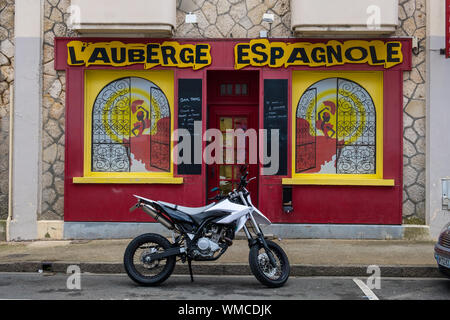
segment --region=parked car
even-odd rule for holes
[[[439,270],[445,275],[450,278],[450,221],[444,228],[441,232],[438,241],[435,246],[434,253],[435,251],[435,258],[437,262]]]

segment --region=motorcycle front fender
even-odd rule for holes
[[[247,220],[248,219],[246,215],[241,217],[239,218],[241,219],[239,219],[237,224],[235,233],[239,232],[243,227],[245,224]]]
[[[257,209],[254,206],[253,208],[253,212],[251,213],[253,216],[256,222],[256,223],[264,225],[270,225],[271,223],[271,221],[266,217]],[[249,216],[245,215],[239,218],[236,229],[236,233],[240,231],[243,227],[248,219],[248,217]]]
[[[255,218],[256,223],[266,225],[270,225],[271,223],[271,221],[260,211],[255,207],[253,207],[253,209],[252,213],[254,220]]]
[[[253,218],[255,219],[256,223],[266,225],[270,225],[271,223],[271,221],[260,211],[253,205],[251,199],[250,195],[248,195],[247,200],[248,202],[251,206],[253,210],[252,213]]]

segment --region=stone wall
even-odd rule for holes
[[[42,164],[42,198],[40,214],[38,216],[38,220],[63,220],[64,190],[64,157],[65,135],[65,71],[54,71],[54,37],[76,36],[76,34],[69,30],[66,23],[69,17],[68,8],[70,5],[70,0],[45,0],[44,5],[43,72],[43,99]]]
[[[177,28],[175,37],[212,38],[252,38],[259,37],[260,31],[264,30],[269,31],[272,37],[287,37],[291,36],[290,25],[290,0],[182,0],[178,0],[177,5]],[[198,27],[184,23],[185,15],[189,12],[195,13],[198,20]],[[275,17],[271,27],[268,22],[262,22],[262,17],[264,13],[273,13]]]
[[[14,0],[1,0],[0,3],[0,220],[6,219],[8,215],[9,171],[9,132],[11,88],[12,88],[14,79],[14,72],[13,68],[14,60]]]
[[[399,0],[399,26],[395,36],[416,36],[419,40],[419,50],[413,56],[413,70],[405,73],[403,93],[404,102],[404,175],[403,210],[404,222],[424,223],[425,209],[425,91],[426,68],[425,57],[426,15],[425,0]],[[46,220],[63,219],[63,206],[64,192],[63,188],[64,168],[65,74],[61,71],[54,71],[53,66],[54,55],[53,48],[53,40],[55,36],[76,36],[67,27],[68,14],[67,10],[71,0],[45,0],[44,37],[43,86],[43,190],[41,212],[38,218]],[[289,0],[177,0],[177,23],[176,38],[253,38],[258,37],[261,30],[270,31],[271,36],[280,38],[291,37],[290,24],[291,17]],[[191,11],[197,15],[198,25],[184,24],[185,14]],[[271,27],[266,22],[262,22],[262,14],[267,13],[274,13],[275,19]],[[0,180],[2,176],[3,165],[1,152],[0,157]],[[0,183],[0,207],[3,189]],[[2,141],[2,130],[0,126],[0,141]],[[0,93],[3,86],[0,82]],[[0,116],[2,111],[0,104]]]
[[[412,71],[404,73],[403,100],[404,113],[403,117],[404,121],[404,148],[403,175],[404,179],[403,202],[403,217],[404,223],[425,223],[425,179],[426,125],[426,121],[425,117],[426,111],[426,11],[426,0],[399,0],[399,22],[401,26],[397,31],[396,36],[415,36],[419,41],[419,49],[412,54]]]

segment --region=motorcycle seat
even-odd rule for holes
[[[212,203],[206,206],[198,207],[189,207],[181,206],[174,204],[166,202],[161,201],[157,201],[157,203],[158,203],[173,210],[177,210],[189,215],[195,215],[201,213],[202,213],[215,204],[213,203]]]

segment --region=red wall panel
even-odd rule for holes
[[[251,67],[243,69],[260,70],[259,111],[260,129],[263,122],[263,79],[288,79],[290,91],[292,70],[356,70],[384,70],[384,179],[395,179],[394,187],[327,186],[293,186],[293,213],[284,213],[282,209],[282,189],[281,178],[291,176],[259,176],[258,189],[260,209],[275,223],[342,223],[365,224],[401,224],[402,214],[402,180],[403,130],[402,71],[410,69],[411,63],[411,39],[395,39],[402,42],[404,62],[386,71],[380,66],[357,65],[316,68],[301,67],[285,69],[255,68]],[[65,221],[151,221],[143,212],[129,213],[128,208],[134,204],[134,193],[148,198],[186,205],[197,206],[204,205],[206,201],[206,165],[202,164],[202,175],[184,176],[184,183],[180,185],[155,184],[151,185],[135,184],[73,184],[72,178],[83,176],[84,84],[84,67],[71,67],[66,64],[67,59],[66,44],[74,38],[56,38],[56,49],[55,70],[66,70],[66,111],[65,194],[64,217]],[[207,70],[234,70],[234,61],[233,48],[235,44],[251,39],[208,40],[182,39],[169,40],[184,43],[207,42],[211,44],[212,65],[201,70],[175,69],[174,124],[177,128],[177,78],[203,78],[203,130],[206,130],[207,108],[206,94],[208,89]],[[124,42],[161,42],[165,39],[119,39]],[[300,41],[319,42],[328,40],[288,39],[272,39],[276,41]],[[91,42],[112,40],[110,39],[77,39]],[[289,116],[292,105],[291,92],[289,92]],[[289,160],[291,156],[291,139],[288,140]],[[292,135],[291,121],[289,120],[288,135]],[[129,69],[139,69],[143,66],[133,65]],[[291,162],[288,160],[288,173],[291,173]]]

